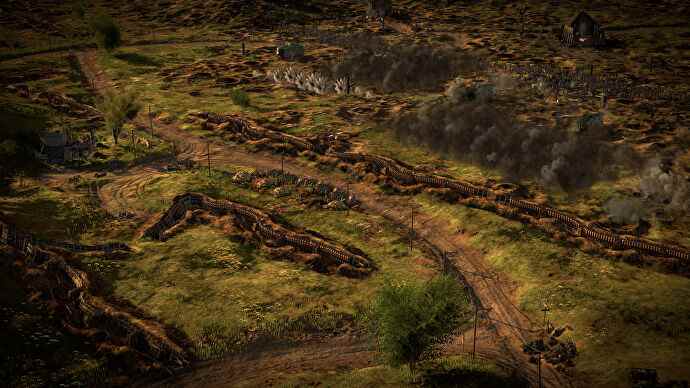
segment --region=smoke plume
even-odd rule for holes
[[[640,185],[640,189],[645,198],[662,207],[667,214],[687,214],[690,210],[690,183],[681,176],[671,171],[670,166],[664,164],[658,159],[654,159],[649,161],[641,175]]]
[[[462,70],[477,68],[479,64],[476,58],[449,46],[433,46],[408,42],[390,45],[378,36],[355,34],[349,38],[349,43],[344,45],[348,50],[347,55],[331,68],[334,78],[351,77],[359,84],[374,88],[386,93],[413,90],[440,91],[445,83],[453,78]]]
[[[417,145],[425,145],[436,151],[455,158],[498,169],[511,178],[535,178],[545,184],[568,190],[587,188],[598,180],[614,178],[620,167],[629,165],[632,160],[628,149],[611,145],[607,140],[608,134],[603,125],[576,131],[569,130],[565,127],[525,126],[517,123],[513,118],[496,108],[492,101],[494,87],[488,84],[466,88],[462,82],[455,80],[448,88],[445,96],[425,103],[415,112],[403,114],[393,119],[391,125],[399,139],[404,142]]]

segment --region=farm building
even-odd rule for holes
[[[568,24],[563,25],[561,33],[561,40],[562,44],[568,47],[581,46],[592,46],[596,47],[603,46],[605,42],[605,36],[600,24],[593,19],[588,13],[582,11],[571,19]]]
[[[42,146],[41,153],[45,159],[51,162],[59,162],[70,161],[82,158],[92,150],[92,144],[87,141],[76,141],[70,140],[64,133],[56,132],[49,133],[41,137]]]

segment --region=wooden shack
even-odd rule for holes
[[[93,149],[93,142],[82,140],[70,140],[64,133],[58,132],[44,134],[41,138],[42,146],[39,157],[52,163],[59,163],[72,161],[78,159],[82,159],[90,153]]]
[[[60,162],[64,161],[65,157],[65,149],[68,140],[66,134],[59,132],[54,132],[52,133],[47,133],[41,137],[42,146],[41,153],[45,154],[48,161],[55,162]]]
[[[599,23],[587,13],[583,11],[581,11],[566,24],[562,26],[561,35],[561,41],[563,45],[567,47],[587,46],[599,47],[605,45],[605,35]]]

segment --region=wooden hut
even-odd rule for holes
[[[54,132],[52,133],[48,133],[41,137],[42,145],[41,152],[46,155],[47,159],[52,162],[56,161],[60,162],[64,161],[65,157],[65,148],[68,141],[67,137],[64,133],[58,132]]]
[[[599,47],[605,45],[605,37],[604,32],[601,28],[600,24],[591,17],[588,13],[581,11],[566,24],[562,26],[561,37],[561,41],[563,45],[568,47],[583,46],[590,46]]]

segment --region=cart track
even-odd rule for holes
[[[491,346],[482,345],[492,360],[519,368],[534,385],[537,380],[536,367],[528,362],[528,357],[520,349],[528,337],[528,333],[536,329],[528,317],[516,307],[513,292],[509,280],[501,276],[491,277],[469,276],[467,280],[483,307],[491,310],[484,321],[500,321],[508,324],[489,324],[486,331],[493,340]],[[249,167],[259,169],[280,169],[281,157],[267,153],[250,153],[239,146],[230,146],[204,140],[181,130],[177,126],[156,120],[156,134],[167,141],[176,141],[186,146],[179,155],[201,163],[206,162],[208,146],[213,166],[228,165]],[[350,189],[362,203],[361,208],[363,212],[381,216],[402,227],[408,223],[408,213],[398,210],[408,208],[408,200],[375,192],[371,186],[362,182],[352,184],[340,175],[325,173],[294,158],[284,169],[296,175],[306,175],[342,186],[349,184]],[[460,253],[453,260],[453,264],[465,271],[477,273],[490,273],[481,253],[470,248],[466,243],[469,236],[452,229],[446,224],[420,211],[417,216],[422,226],[415,228],[417,240],[423,239],[441,251],[456,251]],[[211,377],[221,385],[237,381],[238,373],[250,377],[248,370],[256,364],[221,361],[213,367],[205,366],[183,377],[175,383],[182,386]],[[136,196],[136,187],[145,187],[147,179],[154,179],[155,174],[143,168],[131,170],[115,181],[102,198],[106,205],[132,198],[132,186]],[[95,58],[95,51],[78,54],[83,71],[98,93],[109,87],[109,81],[103,71],[99,71]],[[544,387],[558,388],[572,386],[571,382],[548,364],[543,364],[542,373]],[[299,348],[291,350],[303,363],[302,370],[314,364],[313,359],[328,364],[338,352],[331,353],[332,347],[326,345],[327,354],[317,353],[310,356],[298,356],[303,351]],[[279,373],[286,367],[272,363],[258,370],[265,375],[269,372]],[[146,122],[141,115],[138,120]],[[274,357],[266,354],[261,357]]]

